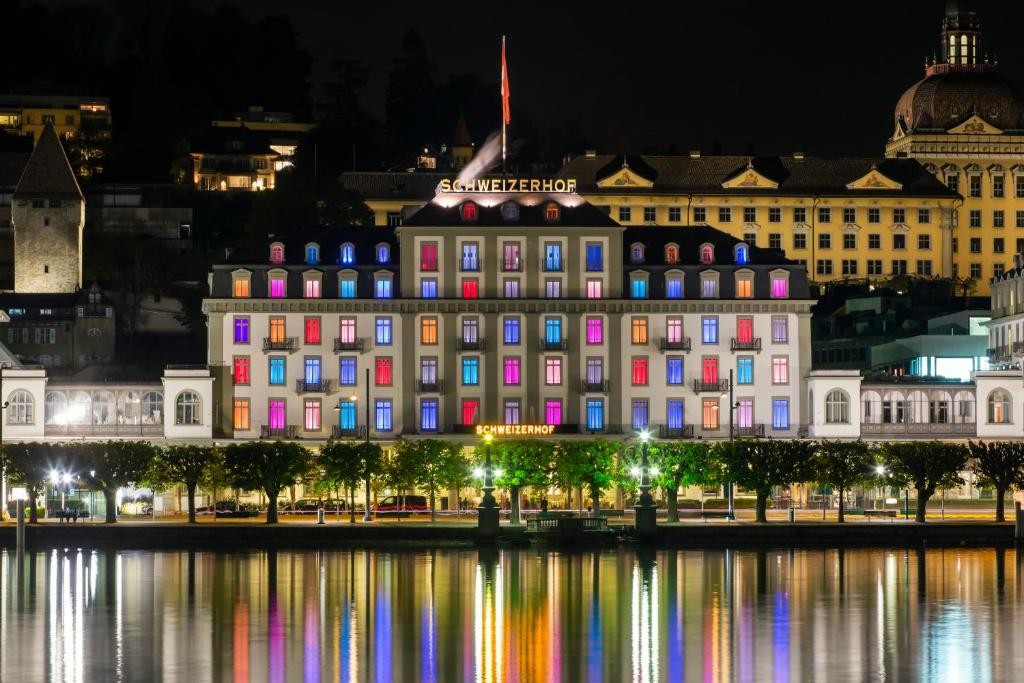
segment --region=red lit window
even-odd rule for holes
[[[305,318],[305,344],[321,344],[321,321],[319,317]]]
[[[673,244],[665,247],[665,259],[666,263],[673,264],[677,263],[679,260],[679,247]]]
[[[737,318],[737,341],[745,343],[749,343],[753,341],[753,323],[752,318]]]
[[[474,424],[478,421],[479,405],[479,401],[475,400],[464,400],[462,403],[462,424],[469,425]]]
[[[708,383],[716,383],[718,380],[718,361],[717,357],[709,357],[703,359],[702,367],[703,373],[703,382]]]
[[[479,294],[478,289],[478,281],[475,279],[465,279],[462,284],[462,297],[466,299],[477,299]]]
[[[559,208],[557,204],[551,203],[546,206],[545,211],[545,220],[549,222],[557,222],[559,218]]]
[[[376,358],[376,385],[392,385],[392,362],[391,358]]]
[[[477,207],[475,203],[471,202],[465,202],[462,206],[462,217],[464,221],[475,221],[477,218]]]
[[[235,385],[245,385],[249,384],[250,380],[249,369],[250,371],[250,362],[248,357],[238,357],[234,359],[233,374]]]
[[[632,364],[632,385],[648,385],[648,363],[647,359],[633,359]]]
[[[433,242],[421,243],[421,270],[426,271],[437,271],[437,243]]]

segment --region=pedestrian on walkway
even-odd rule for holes
[[[64,512],[65,512],[63,508],[62,508],[58,510],[58,518],[60,524],[64,523]]]
[[[72,519],[73,523],[77,523],[79,515],[79,511],[77,508],[73,508],[72,513]]]

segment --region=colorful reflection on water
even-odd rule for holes
[[[1024,559],[1011,550],[619,551],[563,553],[523,550],[481,550],[290,552],[244,554],[59,551],[0,555],[0,681],[232,680],[312,681],[772,681],[893,679],[1011,680],[1024,664]]]

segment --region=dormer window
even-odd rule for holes
[[[665,262],[668,264],[675,264],[679,262],[679,249],[678,245],[674,243],[670,243],[665,246]]]
[[[502,204],[501,211],[502,219],[507,222],[515,222],[519,220],[519,205],[514,202],[510,201]]]
[[[304,274],[304,287],[303,285],[304,298],[321,298],[321,288],[322,276],[320,272],[316,271],[311,271]]]
[[[701,245],[699,253],[700,263],[706,265],[714,263],[714,249],[713,245],[705,243],[706,244]]]
[[[464,202],[461,207],[461,216],[463,221],[468,222],[477,220],[478,209],[476,204],[471,201]]]
[[[560,207],[554,203],[548,203],[545,208],[545,218],[546,222],[553,223],[559,221],[560,211]]]
[[[286,294],[286,274],[282,271],[278,271],[269,273],[268,292],[269,298],[285,298]]]
[[[771,284],[771,298],[780,299],[784,299],[789,297],[789,272],[785,270],[777,270],[771,272],[770,276]]]
[[[270,262],[276,264],[284,263],[284,246],[280,243],[273,243],[270,247]]]
[[[345,243],[341,245],[340,252],[340,263],[343,265],[351,265],[355,264],[355,251],[353,243]]]
[[[735,263],[740,264],[745,264],[749,263],[750,257],[749,245],[742,243],[736,245],[735,250]]]
[[[752,272],[748,270],[735,272],[735,296],[740,299],[753,298],[754,294],[754,276]]]
[[[645,256],[645,249],[643,244],[639,243],[633,243],[630,248],[630,254],[631,262],[635,264],[643,263]]]
[[[380,264],[387,264],[390,259],[390,249],[388,244],[381,243],[377,245],[375,250],[377,263]]]
[[[319,261],[319,246],[313,242],[305,246],[305,257],[307,265],[316,265]]]

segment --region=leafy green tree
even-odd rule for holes
[[[151,464],[147,479],[155,488],[163,488],[175,485],[184,485],[186,489],[189,523],[196,523],[196,513],[195,496],[198,485],[211,467],[218,465],[223,456],[219,449],[213,446],[193,445],[179,445],[171,444],[157,450],[156,455]]]
[[[970,442],[968,446],[973,464],[973,468],[978,477],[978,483],[982,486],[994,488],[996,492],[996,522],[1005,522],[1005,494],[1011,487],[1024,487],[1024,443],[1018,442],[978,442]]]
[[[470,484],[471,476],[471,463],[463,448],[460,446],[447,452],[439,474],[441,486],[456,492],[455,506],[458,515],[461,515],[462,508],[461,503],[461,490]]]
[[[364,498],[365,511],[368,516],[371,511],[371,489],[374,483],[382,481],[385,464],[384,453],[379,444],[367,441],[358,443],[358,452],[363,464]]]
[[[887,442],[882,445],[882,452],[889,479],[893,485],[903,487],[913,485],[917,493],[917,506],[915,521],[923,524],[926,520],[926,509],[928,501],[938,489],[955,487],[963,483],[961,472],[965,469],[969,455],[968,448],[962,444],[936,441],[919,441],[915,442]]]
[[[813,479],[814,448],[810,442],[798,440],[744,440],[719,442],[714,446],[714,450],[723,467],[724,481],[729,481],[756,492],[756,522],[766,523],[766,507],[772,488]]]
[[[855,486],[870,481],[874,477],[873,466],[876,459],[870,446],[861,440],[851,442],[845,441],[826,440],[818,443],[816,448],[815,479],[819,482],[831,487],[839,492],[838,522],[845,522],[845,492]]]
[[[521,525],[521,504],[522,490],[527,487],[546,487],[554,453],[554,444],[539,440],[510,440],[492,442],[492,460],[495,467],[502,472],[496,483],[500,486],[508,488],[510,501],[510,524]],[[486,446],[480,445],[477,449],[477,458],[482,462],[484,455],[483,450]]]
[[[659,441],[651,443],[649,457],[659,470],[652,483],[665,491],[667,506],[667,522],[679,522],[678,503],[678,489],[683,486],[697,486],[704,488],[720,483],[722,475],[721,468],[708,442],[700,441]]]
[[[26,487],[29,498],[29,523],[36,524],[38,520],[36,501],[40,493],[44,491],[50,476],[50,472],[54,467],[53,448],[51,444],[34,442],[24,443],[3,445],[6,460],[7,476],[11,482]]]
[[[282,441],[254,441],[230,445],[225,450],[225,463],[233,485],[238,488],[246,490],[262,490],[268,498],[267,524],[277,523],[278,519],[277,498],[282,490],[297,483],[312,470],[313,462],[312,454],[307,448],[294,443]]]
[[[218,496],[221,490],[229,487],[231,482],[231,473],[228,469],[224,456],[223,450],[220,450],[217,458],[209,464],[200,478],[199,485],[201,488],[209,493],[211,506],[215,506],[217,502]]]
[[[590,491],[592,509],[595,513],[600,509],[600,493],[614,482],[616,455],[620,449],[620,445],[600,439],[593,440],[566,440],[558,442],[554,448],[554,460],[551,472],[551,482],[565,492],[575,488],[586,488]]]
[[[340,441],[330,440],[321,448],[319,462],[325,476],[343,488],[348,495],[350,523],[355,523],[355,491],[361,481],[364,477],[365,465],[360,452],[360,443],[349,441]]]
[[[72,443],[62,444],[61,448],[71,453],[79,463],[81,478],[91,487],[102,491],[105,502],[105,522],[113,524],[117,521],[116,497],[118,489],[139,483],[145,478],[157,454],[157,449],[153,444],[143,441],[107,441],[96,443]]]
[[[436,521],[436,493],[442,482],[446,467],[445,463],[452,457],[453,452],[461,452],[461,445],[435,439],[410,440],[402,439],[397,442],[394,451],[393,463],[396,470],[402,473],[397,481],[404,482],[408,472],[408,479],[413,484],[404,488],[420,487],[426,490],[428,494],[432,523]]]

